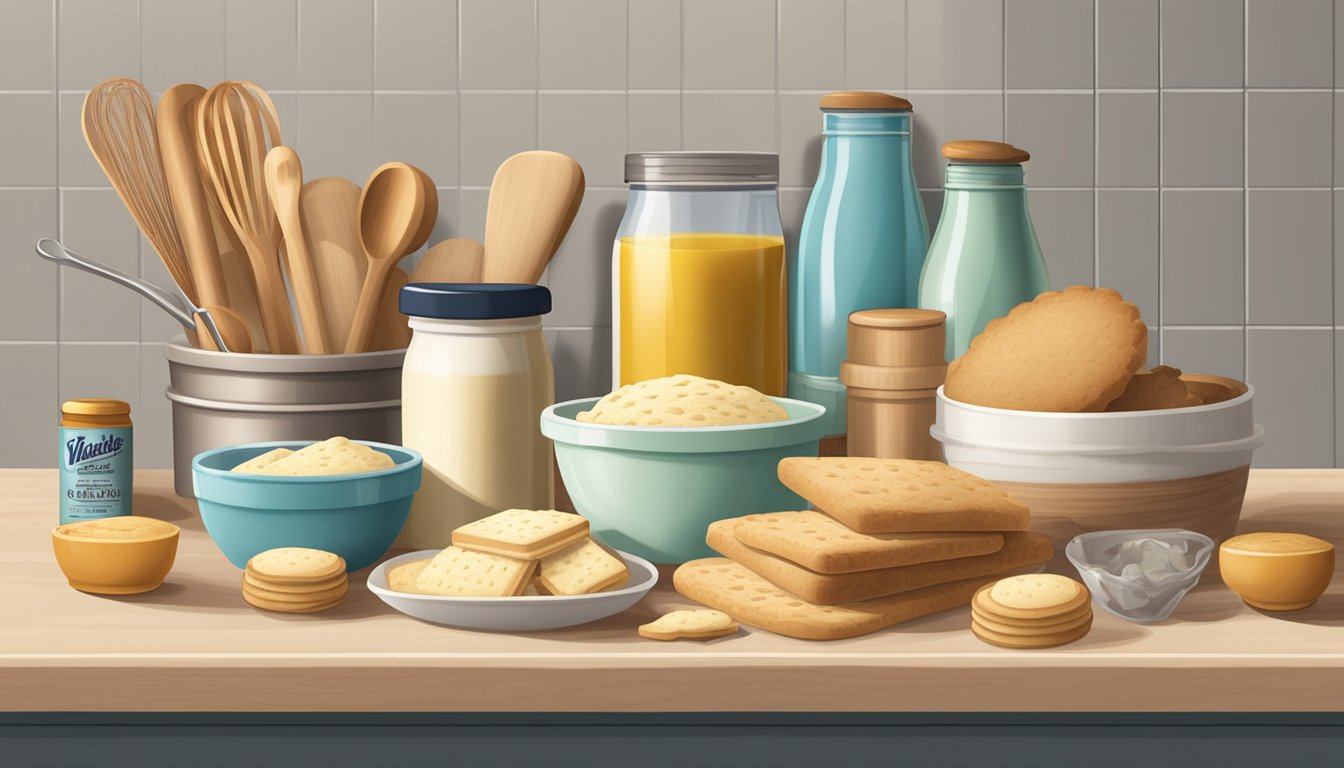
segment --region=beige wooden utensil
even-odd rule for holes
[[[481,282],[485,251],[482,245],[475,240],[464,238],[450,238],[434,245],[423,255],[411,274],[411,282],[448,283],[470,283]]]
[[[133,79],[113,78],[99,83],[87,95],[83,104],[81,119],[83,134],[94,157],[141,230],[167,268],[170,275],[188,298],[197,302],[198,296],[186,258],[158,146],[153,104],[145,87]]]
[[[339,177],[324,177],[305,183],[300,194],[301,221],[305,238],[309,248],[318,285],[318,292],[323,298],[323,309],[328,341],[332,351],[344,351],[367,267],[359,240],[358,219],[360,188],[349,180]]]
[[[185,83],[171,86],[160,97],[156,119],[158,142],[166,179],[186,260],[200,303],[229,306],[229,296],[217,248],[206,195],[196,157],[196,133],[195,128],[197,103],[206,90],[200,85]]]
[[[205,304],[200,309],[208,310],[229,352],[246,354],[253,352],[252,337],[243,318],[227,307],[221,305]],[[219,351],[208,333],[198,333],[199,344],[201,348]]]
[[[403,256],[423,245],[424,240],[418,240],[424,230],[424,219],[437,217],[437,196],[426,197],[424,185],[419,171],[406,163],[390,162],[375,170],[362,190],[359,205],[359,238],[368,264],[345,352],[352,353],[367,351],[379,305],[391,270]]]
[[[432,178],[421,169],[415,166],[411,166],[419,175],[426,199],[434,201],[434,214],[423,217],[420,228],[416,232],[414,240],[421,244],[426,243],[431,235],[437,222],[437,201],[438,191]],[[412,251],[420,247],[416,246]]]
[[[561,153],[537,150],[516,154],[503,162],[494,176],[488,201],[484,243],[486,257],[483,270],[483,281],[488,282],[537,283],[572,223],[582,199],[585,186],[583,171],[576,161]]]
[[[252,340],[253,352],[262,353],[270,351],[265,338],[260,312],[256,286],[245,250],[217,203],[210,194],[209,206],[211,215],[211,222],[223,274],[229,297],[229,308],[244,320]]]
[[[264,168],[267,191],[273,204],[284,239],[286,263],[302,328],[305,351],[310,354],[327,354],[334,351],[327,340],[322,307],[322,298],[301,225],[300,196],[303,183],[302,164],[297,154],[291,147],[275,146],[266,156]]]
[[[216,198],[246,251],[256,287],[267,346],[274,353],[295,353],[299,351],[296,332],[278,261],[280,228],[264,182],[264,158],[268,148],[282,143],[276,112],[268,94],[257,85],[243,81],[227,81],[214,86],[201,98],[198,110],[198,158],[213,186]]]
[[[407,317],[399,311],[399,299],[400,289],[410,281],[409,275],[402,268],[398,267],[391,270],[380,304],[369,346],[369,351],[377,351],[406,348],[410,342],[411,333]]]

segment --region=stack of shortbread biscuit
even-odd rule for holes
[[[860,458],[786,458],[779,463],[779,479],[814,505],[816,510],[755,515],[719,521],[708,528],[707,543],[726,557],[693,561],[678,568],[673,583],[683,595],[723,611],[742,621],[777,633],[809,639],[835,639],[865,634],[905,620],[969,603],[978,588],[1005,576],[1039,569],[1053,554],[1050,537],[1026,531],[1030,515],[1026,506],[989,482],[938,462]]]
[[[1048,574],[1033,574],[1007,578],[981,588],[972,600],[972,632],[985,642],[1013,649],[1045,648],[1066,644],[1082,638],[1090,631],[1092,620],[1090,594],[1083,584],[1063,576]]]
[[[528,594],[577,595],[603,591],[625,584],[630,574],[625,562],[588,537],[589,521],[578,515],[559,511],[511,509],[463,526],[452,532],[452,544],[431,559],[412,562],[393,568],[388,575],[389,588],[395,591],[461,597],[508,597]]]
[[[270,549],[251,558],[246,565],[242,586],[244,600],[257,608],[273,611],[296,613],[308,613],[326,610],[340,604],[348,591],[348,580],[345,561],[337,555],[323,550],[295,547]]]

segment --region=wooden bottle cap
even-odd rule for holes
[[[920,309],[874,309],[856,311],[849,316],[848,342],[848,361],[863,366],[916,367],[936,366],[945,364],[944,355],[946,314],[940,311]]]
[[[820,101],[820,109],[826,110],[912,111],[911,103],[903,98],[880,92],[856,91],[842,91],[824,95]]]
[[[1005,143],[981,140],[959,140],[944,143],[940,151],[944,157],[954,161],[972,163],[1018,164],[1030,160],[1030,155],[1027,151]]]

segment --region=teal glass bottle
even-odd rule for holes
[[[862,309],[915,307],[921,270],[928,245],[928,228],[911,161],[911,104],[904,99],[882,93],[848,92],[828,94],[821,99],[824,136],[820,169],[802,223],[798,247],[789,268],[790,352],[789,397],[815,402],[827,407],[828,434],[842,434],[846,428],[846,391],[839,379],[839,368],[846,355],[849,313]]]
[[[949,362],[961,356],[987,323],[1049,289],[1048,273],[1029,213],[1022,163],[1029,159],[1029,153],[1006,144],[984,141],[954,141],[943,145],[942,154],[951,161],[946,170],[944,203],[919,283],[919,308],[940,310],[946,313],[946,357]]]

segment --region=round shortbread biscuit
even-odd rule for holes
[[[348,591],[348,583],[342,584],[336,587],[305,593],[280,592],[254,586],[244,581],[242,588],[244,592],[253,597],[273,602],[308,604],[320,603],[343,597]]]
[[[246,570],[243,579],[245,583],[259,589],[280,593],[305,595],[326,590],[334,589],[342,585],[347,585],[349,581],[347,574],[340,573],[325,581],[303,582],[275,582],[259,576]]]
[[[1090,616],[1088,621],[1076,629],[1050,634],[1026,637],[1003,634],[984,627],[973,619],[971,629],[974,636],[987,643],[1002,647],[1016,649],[1038,649],[1054,647],[1074,642],[1087,635],[1091,627]]]
[[[254,556],[247,562],[246,569],[266,581],[283,584],[326,581],[347,570],[345,561],[336,554],[322,550],[298,547],[284,547],[265,551]]]
[[[412,594],[431,594],[420,589],[416,586],[416,581],[421,572],[431,562],[432,558],[428,558],[400,565],[390,570],[387,575],[388,588],[394,591]]]
[[[252,596],[244,589],[242,598],[249,604],[257,608],[270,611],[292,613],[308,613],[324,611],[343,603],[344,595],[328,601],[312,603],[279,602]]]
[[[1012,309],[1006,316],[992,320],[948,370],[943,393],[952,400],[995,408],[1048,412],[1099,412],[1123,393],[1133,374],[1141,368],[1146,360],[1148,331],[1137,307],[1112,289],[1074,286],[1060,292],[1047,292]]]
[[[1022,575],[1005,578],[993,583],[981,598],[981,603],[993,614],[1010,618],[1031,619],[1040,619],[1065,615],[1075,611],[1090,599],[1090,594],[1082,584],[1066,577],[1053,574],[1044,573]]]
[[[1028,627],[1017,624],[1011,624],[1003,623],[978,611],[973,611],[972,618],[975,623],[984,629],[1007,636],[1027,638],[1056,635],[1073,631],[1092,621],[1092,614],[1090,610],[1066,620],[1043,623]]]
[[[984,595],[977,593],[977,597],[972,600],[972,614],[1004,626],[1015,627],[1020,629],[1031,630],[1039,627],[1075,621],[1092,614],[1090,601],[1084,602],[1073,610],[1056,614],[1026,618],[1005,615],[996,611],[993,605],[988,602]]]

